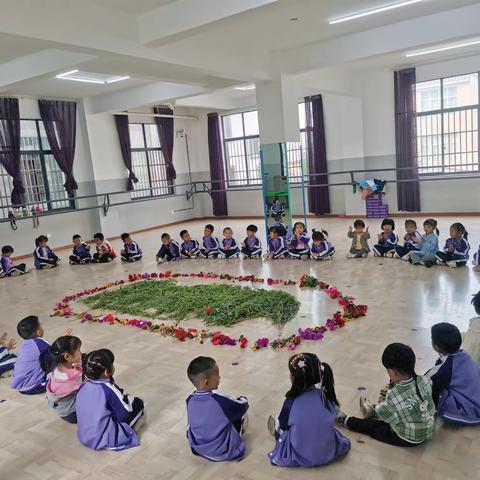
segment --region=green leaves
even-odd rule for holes
[[[290,294],[282,291],[258,289],[223,284],[213,285],[179,286],[174,280],[165,280],[161,281],[148,281],[131,284],[84,299],[83,301],[92,308],[149,318],[165,317],[176,321],[180,321],[190,317],[202,318],[206,324],[229,326],[248,318],[267,317],[275,324],[282,325],[294,318],[298,311],[300,303]]]

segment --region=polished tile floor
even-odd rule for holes
[[[119,263],[71,268],[66,261],[69,251],[58,252],[65,260],[59,269],[31,273],[23,277],[0,280],[2,307],[0,329],[14,335],[17,321],[27,314],[39,314],[45,327],[45,338],[51,342],[69,326],[83,341],[83,352],[106,346],[116,354],[117,382],[128,391],[142,397],[148,407],[148,427],[142,434],[140,447],[119,453],[90,451],[79,444],[74,427],[59,420],[48,410],[43,396],[25,397],[10,390],[8,377],[0,380],[0,479],[176,479],[180,480],[233,479],[312,479],[324,475],[331,479],[436,479],[479,478],[480,458],[478,452],[479,428],[454,428],[438,423],[434,438],[422,446],[407,450],[388,446],[356,433],[345,432],[352,441],[352,451],[342,461],[320,469],[294,471],[270,466],[266,455],[274,444],[266,429],[266,416],[279,410],[289,382],[287,367],[288,351],[243,351],[237,348],[181,343],[144,332],[118,326],[80,324],[77,320],[48,317],[55,303],[65,295],[140,271],[163,271],[188,272],[209,271],[297,279],[304,273],[312,274],[369,305],[368,317],[350,323],[343,329],[327,335],[323,342],[304,342],[302,350],[314,352],[332,365],[336,378],[337,394],[346,412],[356,412],[361,386],[374,399],[387,378],[379,359],[386,344],[396,340],[410,344],[418,355],[417,372],[424,372],[435,362],[436,356],[430,345],[429,328],[438,321],[451,321],[464,330],[474,313],[470,303],[471,295],[480,289],[480,276],[469,268],[457,269],[416,267],[397,260],[375,258],[348,260],[344,257],[350,245],[345,233],[351,220],[343,219],[311,220],[309,228],[326,228],[337,249],[337,257],[331,262],[276,261],[185,261],[157,267],[154,257],[160,243],[160,231],[152,231],[135,237],[146,253],[142,263],[127,265]],[[185,375],[186,366],[193,357],[201,354],[214,356],[221,366],[221,390],[248,396],[251,404],[249,430],[246,436],[248,456],[239,463],[213,464],[191,455],[185,437],[186,414],[185,399],[192,388]],[[321,324],[336,308],[336,303],[321,292],[300,291],[297,287],[285,287],[299,297],[302,304],[298,317],[283,329],[285,335],[301,326]],[[244,333],[250,339],[277,334],[277,330],[262,318],[242,323],[231,330],[232,337]],[[469,231],[472,250],[476,250],[480,241],[480,219],[473,217],[454,219],[443,217],[438,220],[443,242],[452,221],[462,221]],[[246,220],[229,222],[239,240],[243,239]],[[200,238],[204,223],[192,222],[187,225],[193,236]],[[379,221],[371,221],[370,228],[372,234],[379,230]],[[398,219],[398,234],[403,234],[403,219]],[[215,222],[219,235],[226,222]],[[176,235],[180,226],[170,232]]]

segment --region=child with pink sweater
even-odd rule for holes
[[[64,336],[57,339],[50,348],[52,365],[44,368],[49,371],[54,364],[56,366],[48,377],[48,381],[46,389],[46,395],[49,407],[64,420],[70,423],[77,423],[76,412],[76,395],[83,382],[83,373],[81,364],[82,358],[81,349],[81,342],[79,338],[74,336]]]

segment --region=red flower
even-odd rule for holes
[[[171,271],[167,271],[166,273],[165,271],[165,275],[164,273],[165,278],[169,278],[170,277],[172,272]]]
[[[175,331],[175,336],[179,341],[184,342],[188,334],[185,330],[180,327],[177,327]]]
[[[211,315],[213,311],[213,308],[210,306],[209,306],[205,308],[205,311],[206,315]]]
[[[242,335],[239,339],[240,345],[241,348],[243,349],[247,347],[248,343],[248,339]]]

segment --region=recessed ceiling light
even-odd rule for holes
[[[466,41],[466,42],[447,45],[420,50],[406,53],[406,57],[412,57],[442,52],[455,49],[460,48],[476,45],[480,45],[480,39],[474,39],[476,40]]]
[[[246,85],[234,87],[236,91],[237,90],[244,91],[248,91],[255,90],[255,88],[256,88],[254,84],[248,84],[250,85]]]
[[[55,76],[59,79],[95,84],[108,84],[115,83],[124,80],[131,78],[128,76],[124,76],[105,74],[89,72],[80,71],[76,69]]]
[[[422,2],[424,0],[407,0],[405,1],[393,3],[376,8],[341,17],[335,18],[328,21],[329,24],[335,24],[348,21],[375,14],[399,8],[418,3]]]

